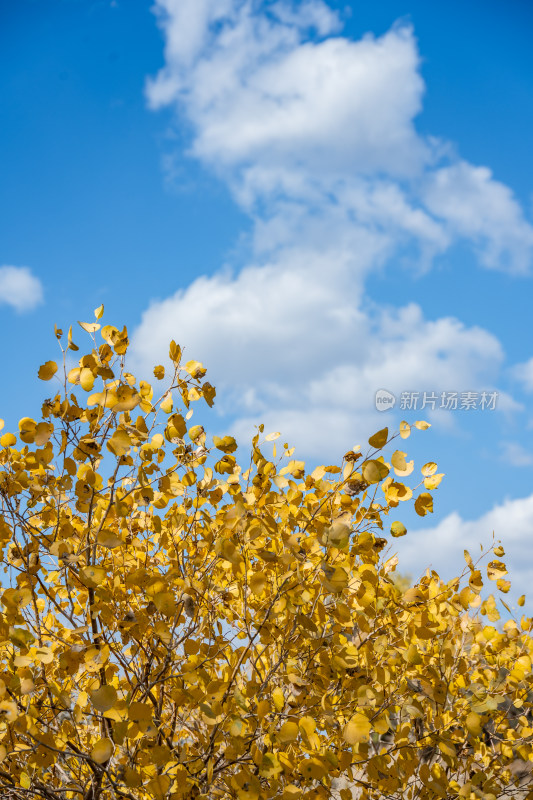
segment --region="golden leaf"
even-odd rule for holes
[[[93,588],[103,583],[106,578],[107,574],[106,570],[104,568],[96,566],[86,566],[80,570],[79,575],[81,582],[88,587]]]
[[[267,582],[266,575],[262,572],[255,572],[251,577],[249,582],[250,588],[255,595],[258,596],[262,595],[266,587]]]
[[[398,521],[394,521],[391,525],[391,535],[394,537],[399,537],[403,536],[408,532],[404,524]]]
[[[38,371],[38,376],[41,380],[46,381],[50,380],[56,373],[58,369],[57,364],[53,361],[48,361],[41,365]]]
[[[114,746],[111,740],[107,738],[100,738],[95,744],[91,750],[90,755],[93,761],[99,764],[105,764],[111,757],[114,750]]]
[[[405,439],[409,437],[411,429],[411,427],[406,421],[402,421],[400,424],[400,428],[399,429],[401,438]]]
[[[370,721],[366,716],[361,713],[355,713],[350,719],[343,729],[343,738],[350,746],[361,742],[368,741],[370,737],[371,725]]]
[[[372,459],[363,463],[361,469],[364,480],[368,483],[371,484],[377,483],[386,478],[389,472],[389,468],[383,462],[376,459]]]
[[[299,732],[299,728],[297,723],[292,721],[286,721],[279,730],[276,735],[278,740],[283,743],[286,743],[294,741],[298,738]]]
[[[369,445],[375,449],[379,449],[383,448],[386,444],[388,439],[388,429],[389,428],[385,427],[371,436],[368,440]]]
[[[433,497],[428,493],[422,493],[416,498],[414,506],[416,513],[421,516],[425,516],[429,512],[433,512]]]
[[[97,711],[104,712],[112,708],[117,703],[117,693],[115,688],[110,684],[106,684],[95,690],[89,692],[89,695],[91,702]]]
[[[94,333],[99,330],[101,326],[97,322],[93,323],[87,323],[79,321],[77,322],[83,330],[89,333]],[[103,306],[102,309],[103,312]]]

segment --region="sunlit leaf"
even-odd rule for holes
[[[357,743],[366,741],[370,738],[371,724],[369,719],[361,713],[355,713],[350,719],[343,729],[343,738],[349,745],[353,745]]]
[[[99,764],[104,764],[111,758],[114,748],[113,742],[107,738],[100,738],[92,748],[90,754],[91,759]]]
[[[392,522],[390,530],[393,537],[399,537],[403,536],[408,532],[404,524],[398,521]]]
[[[89,693],[90,699],[92,704],[97,711],[103,712],[107,711],[113,707],[117,701],[117,692],[113,685],[107,684]]]
[[[388,438],[388,428],[384,428],[372,435],[368,440],[370,446],[376,449],[380,449],[384,447],[387,442]]]
[[[50,380],[57,372],[58,368],[57,364],[53,361],[48,361],[39,367],[38,376],[41,380],[46,381]]]

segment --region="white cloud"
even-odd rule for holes
[[[487,268],[505,269],[511,272],[522,273],[527,272],[530,266],[533,247],[533,228],[524,218],[522,210],[508,187],[493,179],[491,171],[485,167],[475,167],[463,161],[440,169],[429,174],[424,194],[426,204],[430,211],[445,222],[450,231],[473,241],[478,247],[482,262]]]
[[[204,1],[195,11],[187,0],[174,4],[167,2],[159,4],[166,9],[167,64],[154,81],[148,82],[147,95],[153,108],[173,101],[182,104],[195,130],[192,153],[218,168],[238,166],[244,170],[259,163],[270,168],[295,164],[320,173],[344,175],[347,170],[368,174],[380,169],[399,176],[417,172],[430,155],[430,148],[414,131],[413,118],[421,109],[423,83],[417,71],[419,59],[411,29],[405,27],[394,29],[381,38],[367,36],[358,42],[335,36],[319,42],[303,39],[309,20],[304,8],[296,12],[285,3],[275,4],[284,20],[270,21],[266,16],[253,13],[249,4],[233,4],[233,11],[227,15],[227,3],[210,13]],[[200,40],[209,44],[191,67],[191,49],[198,53]],[[222,21],[218,35],[209,37],[208,22]],[[326,15],[332,12],[321,2],[311,6]],[[188,37],[183,18],[195,26],[193,35]],[[170,4],[179,8],[168,14]]]
[[[512,375],[521,383],[527,392],[533,392],[533,357],[526,362],[514,366],[511,370]]]
[[[322,0],[294,3],[281,0],[262,8],[246,0],[157,0],[156,7],[166,43],[166,63],[155,79],[147,81],[147,96],[152,108],[173,104],[191,131],[191,153],[227,179],[239,203],[255,214],[256,225],[262,230],[265,222],[279,215],[281,204],[297,204],[300,215],[312,217],[345,216],[345,226],[355,221],[411,237],[421,248],[425,265],[459,238],[466,238],[477,249],[482,266],[525,273],[532,262],[533,227],[527,222],[510,189],[494,179],[487,167],[477,167],[455,158],[448,144],[417,134],[414,120],[421,110],[424,85],[419,72],[420,60],[412,28],[398,25],[379,38],[368,34],[358,41],[334,34],[339,28],[338,15]],[[318,30],[319,38],[309,36],[310,26]]]
[[[455,511],[435,526],[408,532],[404,538],[393,541],[393,549],[400,554],[399,570],[410,572],[414,578],[420,576],[428,566],[434,567],[445,580],[461,573],[465,565],[463,551],[467,548],[475,561],[481,552],[480,545],[486,550],[493,542],[493,531],[495,540],[500,540],[507,555],[502,559],[507,565],[512,586],[511,598],[529,592],[533,582],[533,562],[525,556],[524,550],[533,537],[533,494],[524,498],[507,499],[477,519],[465,520]],[[496,588],[492,582],[486,581],[487,586]],[[484,570],[489,559],[483,559]],[[527,597],[531,608],[533,597]]]
[[[12,306],[16,311],[21,312],[31,310],[41,303],[43,299],[43,288],[39,279],[26,267],[6,266],[0,267],[0,303]]]
[[[165,352],[170,337],[187,344],[187,357],[202,360],[209,369],[209,377],[219,389],[218,409],[238,418],[231,431],[242,441],[248,440],[255,424],[263,422],[270,428],[282,431],[305,457],[337,459],[359,439],[381,425],[375,406],[375,391],[385,387],[400,397],[401,391],[457,391],[485,389],[493,385],[504,354],[498,341],[484,329],[465,326],[453,318],[426,320],[419,306],[412,304],[397,310],[361,309],[358,280],[350,282],[350,270],[330,257],[322,258],[315,253],[313,262],[309,254],[301,265],[292,261],[245,269],[234,277],[229,274],[197,279],[189,288],[149,307],[132,337],[139,370],[147,374],[153,365],[154,353]],[[324,275],[331,262],[338,268],[327,271],[327,282]]]
[[[246,0],[156,0],[158,19],[165,36],[165,66],[146,86],[151,108],[171,105],[190,134],[189,156],[194,156],[227,181],[237,202],[253,219],[250,262],[239,271],[200,278],[149,306],[132,340],[141,370],[150,365],[172,337],[186,345],[189,356],[203,360],[219,390],[218,407],[232,417],[235,432],[247,432],[258,420],[281,431],[308,454],[323,452],[325,441],[338,454],[375,421],[374,392],[381,387],[395,391],[471,391],[495,388],[504,356],[498,340],[487,331],[450,318],[430,320],[416,304],[387,310],[365,296],[366,278],[408,254],[414,268],[430,269],[434,258],[463,237],[479,250],[482,266],[525,272],[533,249],[533,232],[508,188],[494,180],[489,171],[455,159],[446,143],[420,136],[415,127],[424,92],[415,37],[410,26],[396,26],[382,37],[367,35],[357,42],[339,34],[339,17],[321,0],[259,4]],[[501,394],[506,409],[518,408],[510,396]]]

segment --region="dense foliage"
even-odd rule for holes
[[[128,331],[97,323],[80,323],[92,338],[91,349],[72,370],[65,365],[78,346],[55,330],[64,355],[62,368],[50,360],[39,369],[39,378],[57,385],[57,393],[43,403],[41,421],[23,417],[17,431],[0,437],[0,533],[3,565],[0,623],[0,791],[3,799],[78,800],[229,798],[244,800],[317,798],[495,798],[515,793],[519,782],[528,791],[532,739],[531,619],[501,623],[494,597],[482,598],[482,568],[466,553],[465,575],[446,583],[431,571],[409,589],[394,577],[398,559],[381,557],[389,539],[407,533],[395,514],[410,499],[421,516],[432,510],[432,494],[442,478],[435,463],[423,465],[419,481],[403,450],[382,454],[392,438],[385,428],[370,438],[367,452],[349,451],[340,466],[320,467],[309,473],[286,445],[276,450],[276,434],[255,436],[243,467],[236,462],[237,442],[230,436],[208,438],[202,425],[191,423],[192,407],[202,398],[211,407],[215,394],[199,362],[181,363],[181,348],[171,342],[168,381],[163,366],[154,367],[154,386],[127,372]],[[502,546],[493,546],[486,576],[507,592]],[[399,437],[407,440],[412,426],[402,422]]]

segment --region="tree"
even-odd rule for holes
[[[349,451],[340,466],[322,466],[308,473],[286,444],[276,453],[275,435],[258,428],[244,469],[236,461],[237,442],[230,436],[208,438],[202,425],[191,423],[193,405],[202,399],[212,407],[215,394],[199,361],[181,362],[181,349],[172,341],[169,356],[172,369],[166,386],[163,365],[153,370],[159,390],[127,372],[128,331],[97,323],[80,323],[92,340],[91,349],[68,371],[65,357],[79,348],[55,329],[63,354],[62,370],[51,360],[40,366],[39,379],[59,381],[57,393],[43,404],[41,421],[23,417],[17,431],[0,437],[0,534],[4,566],[0,631],[0,786],[3,799],[76,800],[231,798],[241,800],[317,798],[494,798],[513,795],[520,781],[530,793],[532,619],[490,625],[499,618],[494,596],[481,600],[482,574],[467,552],[465,575],[445,583],[432,571],[408,589],[394,578],[398,558],[382,556],[389,539],[407,533],[400,521],[384,522],[409,500],[421,516],[432,510],[432,494],[442,478],[433,462],[423,466],[420,485],[410,489],[404,480],[415,472],[399,448],[386,458],[383,451],[393,439],[385,428],[370,438],[368,452]],[[487,571],[503,593],[508,589],[500,546],[494,546]],[[402,422],[398,436],[406,440],[412,427]]]

